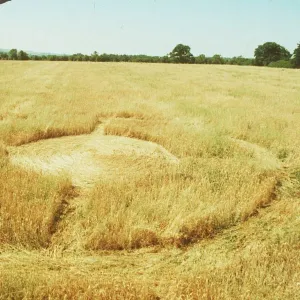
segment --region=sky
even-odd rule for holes
[[[191,47],[191,52],[196,56],[203,54],[209,57],[219,53],[224,57],[243,56],[253,58],[255,47],[269,41],[277,42],[292,52],[300,41],[299,31],[300,25],[300,0],[109,0],[13,0],[0,6],[0,48],[5,49],[16,48],[20,50],[66,54],[80,53],[89,54],[95,51],[99,53],[165,55],[170,52],[177,44],[182,43]]]

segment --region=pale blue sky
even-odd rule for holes
[[[164,55],[170,52],[179,42],[189,45],[194,55],[204,54],[210,56],[218,53],[225,57],[229,57],[241,55],[252,58],[254,50],[258,45],[268,41],[273,41],[282,45],[292,52],[300,41],[299,29],[300,25],[300,0],[162,0],[14,0],[0,6],[0,48],[10,49],[14,48],[44,52],[65,53],[80,53],[89,54],[96,50],[100,53]]]

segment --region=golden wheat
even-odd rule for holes
[[[295,70],[224,66],[49,62],[3,62],[0,72],[0,299],[75,299],[160,299],[297,299],[299,295],[299,265],[296,259],[300,238],[299,225],[300,146],[299,73]]]

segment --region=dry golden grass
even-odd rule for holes
[[[93,298],[114,299],[198,299],[298,299],[300,275],[298,271],[300,266],[298,261],[299,243],[299,208],[298,202],[290,199],[274,202],[272,206],[260,211],[259,217],[250,219],[242,224],[225,231],[213,239],[204,240],[198,244],[188,249],[166,248],[167,249],[151,248],[129,252],[107,252],[83,253],[79,255],[63,252],[57,248],[41,251],[29,251],[13,249],[4,249],[1,255],[1,276],[0,284],[3,300],[10,296],[16,298],[42,299],[46,296],[56,299],[88,299]]]
[[[45,62],[1,62],[0,79],[0,299],[92,299],[298,299],[300,292],[299,264],[296,258],[299,251],[300,144],[299,75],[298,71],[248,67],[172,65],[67,63]]]
[[[73,195],[73,189],[68,180],[58,180],[54,178],[44,178],[35,173],[18,169],[17,168],[5,166],[0,168],[0,197],[1,201],[0,210],[0,244],[22,245],[28,248],[37,248],[49,246],[52,234],[55,232],[57,224],[59,220],[60,211],[65,202]]]
[[[82,226],[87,228],[88,241],[87,248],[98,249],[126,249],[157,245],[173,244],[181,247],[195,242],[200,239],[213,236],[218,232],[248,218],[255,213],[258,208],[268,204],[272,199],[277,181],[276,177],[257,171],[253,166],[242,163],[212,159],[208,162],[194,160],[190,161],[174,172],[169,172],[165,170],[159,171],[155,174],[128,180],[115,180],[111,182],[103,182],[98,184],[86,205],[81,222]],[[238,186],[228,188],[228,182],[240,182]],[[200,175],[197,170],[201,170]]]

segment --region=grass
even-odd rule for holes
[[[83,215],[82,226],[90,228],[87,247],[94,250],[101,249],[125,249],[138,248],[147,246],[173,244],[181,247],[205,238],[214,236],[218,231],[231,226],[246,219],[254,213],[258,208],[271,202],[276,183],[276,178],[258,171],[251,165],[216,159],[210,159],[209,163],[195,160],[188,161],[182,168],[172,173],[165,170],[154,175],[150,173],[147,178],[139,178],[99,183],[91,196]],[[228,182],[241,182],[234,187],[228,188]],[[196,171],[201,170],[201,175]]]
[[[0,228],[0,244],[21,245],[29,249],[36,248],[46,247],[51,243],[51,238],[59,218],[59,209],[64,202],[68,200],[72,192],[72,186],[67,179],[62,179],[43,177],[30,171],[20,170],[16,167],[6,166],[0,169],[0,197],[1,201],[0,212],[1,219]]]
[[[300,141],[297,130],[300,126],[299,108],[300,74],[295,70],[227,66],[120,64],[55,62],[10,62],[2,61],[0,72],[0,299],[160,299],[298,299],[300,278],[297,256],[299,249],[299,236]],[[36,172],[12,164],[10,158],[20,145],[53,138],[59,144],[59,137],[92,133],[98,124],[102,124],[106,135],[124,136],[160,144],[180,160],[180,164],[168,165],[146,157],[137,160],[134,156],[114,155],[114,169],[120,169],[113,178],[104,176],[88,189],[75,189],[68,174],[56,176]]]

